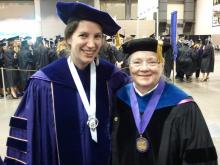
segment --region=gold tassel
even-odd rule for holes
[[[157,49],[157,56],[158,60],[160,63],[163,62],[163,57],[162,53],[163,41],[162,40],[158,40]]]
[[[119,33],[116,33],[115,38],[115,45],[117,49],[120,48],[121,44],[120,39],[120,37]]]

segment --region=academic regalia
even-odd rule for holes
[[[29,78],[34,72],[35,71],[23,71],[26,70],[34,70],[34,60],[31,50],[30,50],[28,45],[23,45],[23,41],[22,44],[22,46],[18,56],[18,63],[19,69],[21,69],[20,73],[21,85],[21,86],[23,90],[25,86],[27,82],[27,81]]]
[[[167,51],[163,53],[164,61],[165,59],[164,66],[164,75],[168,78],[170,78],[171,72],[173,68],[173,64],[174,66],[173,61],[174,60],[172,47],[170,47]]]
[[[48,53],[49,49],[43,46],[41,46],[34,48],[33,53],[33,54],[35,61],[35,66],[36,70],[38,70],[45,66],[49,64],[49,57]]]
[[[149,123],[142,136],[146,138],[149,143],[149,147],[147,151],[142,153],[136,150],[136,141],[139,135],[131,109],[130,94],[130,89],[133,85],[132,82],[119,90],[115,101],[116,106],[113,117],[113,131],[112,135],[113,145],[112,143],[113,150],[112,165],[147,165],[145,164],[154,165],[188,165],[190,164],[203,165],[207,164],[212,165],[217,165],[217,155],[209,131],[198,106],[192,99],[190,96],[172,84],[166,83],[164,90]],[[153,92],[142,96],[139,95],[135,92],[140,110],[140,113],[143,114],[145,108]]]
[[[72,21],[86,20],[90,20],[90,21],[98,23],[102,28],[102,32],[107,35],[110,36],[112,36],[116,34],[120,29],[121,28],[113,19],[108,13],[97,9],[84,3],[80,2],[57,2],[56,6],[58,15],[63,22],[66,25]]]
[[[4,66],[3,51],[0,50],[0,68]],[[0,76],[0,88],[3,88],[3,80],[2,80],[2,76]],[[3,73],[4,73],[4,72]],[[4,74],[5,75],[5,74]]]
[[[197,58],[195,65],[196,63],[196,78],[198,78],[200,74],[201,66],[201,62],[203,50],[201,45],[200,47],[196,48],[195,49],[196,54]]]
[[[118,57],[121,56],[121,52],[114,46],[107,43],[105,44],[107,45],[103,45],[99,52],[99,56],[100,58],[108,61],[112,63],[113,64],[117,63],[116,62],[116,61],[120,61],[122,60]]]
[[[3,56],[4,60],[4,64],[5,68],[10,69],[16,69],[15,63],[14,52],[12,49],[8,48],[5,52],[4,50]],[[6,80],[7,78],[6,83],[7,81],[6,86],[7,87],[13,87],[17,85],[17,71],[13,70],[6,70]]]
[[[194,53],[187,45],[183,45],[182,47],[178,49],[177,57],[176,62],[176,66],[177,78],[178,76],[181,80],[182,79],[184,78],[184,74],[188,75],[192,75],[192,74],[195,70],[195,68],[194,61],[192,57],[195,55]]]
[[[49,58],[49,63],[50,63],[56,60],[57,59],[58,59],[57,53],[56,52],[56,48],[54,47],[50,48],[49,48],[48,54]]]
[[[201,62],[201,72],[204,73],[214,72],[214,65],[215,61],[214,63],[215,60],[214,49],[212,45],[210,44],[209,44],[205,46],[203,52]]]
[[[62,58],[50,64],[34,74],[30,79],[29,84],[21,102],[15,114],[11,119],[10,124],[10,136],[7,142],[8,147],[5,162],[6,164],[15,163],[25,163],[29,165],[57,165],[59,161],[61,165],[68,165],[72,164],[83,165],[108,165],[110,158],[110,142],[111,138],[109,130],[110,126],[110,121],[111,95],[128,80],[127,76],[115,68],[115,66],[107,62],[100,60],[99,64],[96,68],[97,77],[96,98],[96,116],[99,121],[97,131],[98,143],[94,142],[91,137],[90,130],[87,124],[88,117],[71,74],[67,61],[67,58]],[[84,87],[87,97],[89,97],[90,66],[88,66],[83,70],[77,69],[80,78]]]

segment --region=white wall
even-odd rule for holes
[[[58,35],[64,36],[64,30],[66,25],[59,19],[58,18],[54,16],[49,16],[51,17],[47,17],[42,20],[42,27],[41,25],[42,31],[42,36],[46,37],[47,38],[51,38],[55,39],[55,36]]]
[[[31,35],[35,33],[36,33],[37,29],[34,27],[36,27],[35,16],[34,3],[32,2],[24,2],[26,1],[14,2],[16,1],[6,2],[2,1],[1,3],[0,1],[0,39],[7,38],[18,35],[22,36]]]
[[[35,19],[35,10],[33,2],[29,2],[21,1],[17,2],[13,1],[9,2],[4,2],[0,2],[0,35],[5,31],[9,33],[15,34],[19,32],[25,35],[25,32],[32,32],[37,31],[33,27],[35,23],[33,22]],[[212,0],[196,0],[195,27],[195,35],[205,35],[209,34],[214,35],[220,34],[220,26],[212,27],[212,9],[213,7]],[[58,19],[56,15],[55,6],[56,0],[44,1],[46,0],[40,0],[42,4],[41,5],[41,28],[40,30],[42,35],[46,37],[55,37],[55,35],[61,34],[62,36],[65,25]],[[132,19],[128,25],[122,20],[120,22],[120,17],[123,18],[124,16],[124,8],[122,4],[117,4],[117,8],[115,5],[111,6],[106,1],[106,8],[113,17],[115,13],[119,14],[118,22],[126,32],[126,34],[137,33],[137,26]],[[179,10],[178,11],[178,19],[183,19],[183,7],[176,4],[168,4],[168,13],[175,9]],[[140,36],[146,33],[151,33],[154,28],[154,23],[152,23],[147,25],[147,27],[140,25]],[[135,18],[137,11],[137,6],[134,4],[132,4],[132,17]],[[169,13],[168,16],[168,22],[169,20]]]
[[[119,20],[124,20],[125,18],[125,4],[124,2],[114,3],[110,3],[106,1],[101,3],[101,10],[108,12],[111,16],[115,17]],[[133,3],[131,5],[131,19],[137,19],[137,4]]]
[[[155,21],[153,20],[138,20],[140,21],[134,20],[118,20],[117,23],[121,26],[121,30],[118,32],[124,34],[127,36],[132,35],[136,35],[138,39],[139,38],[140,38],[148,36],[154,33],[155,31]]]
[[[184,16],[184,4],[167,4],[167,20],[171,20],[171,14],[173,11],[177,11],[177,19],[183,20]]]
[[[207,35],[211,34],[212,35],[216,34],[220,34],[220,26],[214,27],[212,27],[212,15],[213,1],[211,0],[197,0],[196,2],[196,6],[195,21],[196,19],[195,26],[195,35]]]
[[[18,18],[27,19],[33,19],[35,18],[34,11],[34,3],[32,2],[22,1],[18,2],[12,1],[6,2],[2,1],[1,3],[0,1],[0,19],[1,21],[8,18],[15,19],[20,19]]]
[[[59,18],[57,15],[56,10],[56,0],[40,0],[41,19],[41,35],[44,37],[48,38],[52,38],[54,39],[56,35],[60,35],[63,36],[65,25]]]
[[[101,5],[101,9],[105,7],[105,11],[109,12],[109,13],[112,17],[116,17],[114,13],[117,13],[117,22],[122,28],[119,33],[125,34],[127,36],[134,34],[140,37],[147,36],[151,35],[155,30],[155,24],[154,20],[140,20],[137,25],[137,20],[123,20],[125,16],[125,12],[123,3],[119,3],[110,5],[109,3],[106,3]],[[60,19],[56,16],[56,12],[55,8],[56,0],[46,1],[41,0],[41,26],[42,36],[46,37],[47,38],[52,38],[56,37],[54,36],[59,34],[63,36],[63,34],[65,26]],[[137,5],[132,4],[132,10],[131,17],[136,18],[137,14]]]

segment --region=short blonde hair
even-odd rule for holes
[[[63,41],[59,41],[57,45],[56,51],[58,55],[59,55],[62,50],[67,50],[68,48],[69,50],[68,45],[64,39]]]

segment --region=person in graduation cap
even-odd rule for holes
[[[162,74],[163,72],[164,60],[162,57],[162,48],[166,49],[169,45],[152,38],[143,38],[130,41],[122,45],[124,52],[129,54],[129,66],[130,72],[133,82],[126,85],[117,91],[113,115],[112,138],[112,165],[119,165],[190,165],[194,164],[199,165],[217,165],[217,154],[205,121],[197,104],[190,95],[186,93],[171,83],[166,82]]]
[[[27,40],[23,40],[21,43],[21,48],[19,53],[18,54],[18,66],[20,70],[20,89],[22,92],[25,88],[27,81],[32,74],[35,73],[34,68],[34,60],[32,52],[30,43],[27,38]],[[32,70],[34,71],[29,71]]]
[[[3,68],[4,66],[4,55],[3,57],[4,53],[5,48],[6,50],[6,45],[5,41],[7,40],[4,39],[0,41],[0,68]],[[4,97],[3,86],[3,80],[1,75],[0,77],[0,99]],[[3,72],[4,78],[5,76],[5,72]]]
[[[110,162],[111,154],[110,113],[112,95],[121,87],[130,80],[126,75],[120,71],[112,64],[106,61],[98,60],[97,55],[102,45],[102,41],[103,33],[110,36],[115,34],[120,28],[111,17],[110,15],[105,12],[96,9],[83,3],[77,2],[67,3],[61,2],[57,2],[57,9],[58,15],[66,25],[65,34],[65,39],[70,47],[70,55],[66,58],[61,58],[36,72],[29,81],[26,91],[20,104],[16,112],[10,121],[10,135],[7,141],[7,155],[4,161],[8,164],[47,165],[69,165],[73,164],[82,165],[108,165]]]

